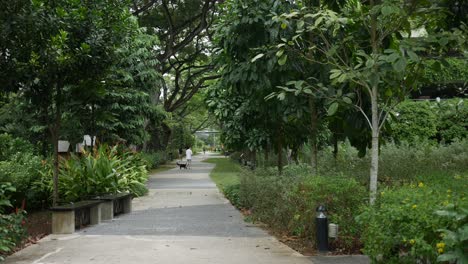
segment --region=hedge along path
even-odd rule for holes
[[[310,260],[281,243],[261,229],[244,222],[242,216],[220,193],[208,175],[215,165],[201,162],[203,155],[193,157],[192,170],[186,170],[177,168],[151,175],[148,183],[149,195],[133,200],[133,212],[119,217],[110,222],[84,229],[72,235],[50,235],[39,242],[7,258],[5,264],[44,263],[140,263],[194,264],[217,263],[229,264],[233,263],[298,264],[306,263],[311,264]]]

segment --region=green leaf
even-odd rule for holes
[[[284,55],[278,59],[278,63],[280,66],[285,65],[285,64],[287,60],[287,55]]]
[[[282,101],[283,100],[285,99],[285,94],[286,93],[282,92],[278,94],[277,98]]]
[[[348,97],[343,97],[343,101],[348,104],[352,104],[352,100]]]
[[[455,260],[459,257],[456,254],[452,253],[445,253],[445,254],[438,256],[437,261],[440,262]]]
[[[265,54],[261,53],[257,55],[251,60],[252,63],[259,59],[263,57],[264,55]]]
[[[299,20],[297,24],[297,27],[300,29],[302,29],[304,25],[304,21],[303,20]]]
[[[332,103],[329,107],[327,111],[327,115],[330,116],[334,115],[337,112],[339,105],[337,102],[333,102],[335,103]]]
[[[282,23],[281,26],[282,29],[286,29],[287,28],[287,24],[286,23]]]
[[[281,49],[277,51],[276,55],[277,57],[281,57],[283,55],[284,51],[285,50]]]
[[[412,61],[419,62],[419,56],[414,52],[410,50],[406,52],[408,53],[408,55]]]
[[[399,59],[400,59],[400,57],[399,53],[395,52],[387,56],[386,61],[389,63],[393,63]]]
[[[391,89],[387,89],[385,92],[385,96],[390,97],[394,94],[393,93]]]
[[[403,59],[401,58],[399,59],[392,65],[395,71],[399,72],[403,72],[405,70],[406,66],[406,61]]]
[[[342,74],[342,72],[338,70],[331,70],[333,71],[329,71],[331,72],[330,79],[334,79],[338,77]]]
[[[383,6],[381,10],[382,14],[385,16],[387,16],[393,13],[394,13],[395,10],[394,9],[392,6]]]

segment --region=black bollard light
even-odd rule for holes
[[[316,212],[317,212],[316,219],[316,237],[317,247],[320,253],[321,252],[327,252],[328,250],[328,221],[327,217],[325,213],[326,209],[325,206],[321,205],[317,207]]]

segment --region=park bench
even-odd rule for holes
[[[101,203],[101,220],[112,220],[114,216],[118,215],[122,213],[130,213],[132,209],[131,200],[132,202],[132,194],[128,193],[119,193],[115,194],[109,194],[97,196],[91,199],[103,202]]]
[[[55,206],[50,208],[52,212],[52,234],[70,234],[74,233],[76,229],[82,228],[83,226],[99,224],[101,221],[101,210],[100,206],[101,202],[100,200],[89,200]]]

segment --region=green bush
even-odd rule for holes
[[[274,169],[260,169],[254,172],[245,172],[241,179],[240,194],[240,203],[251,210],[253,219],[263,222],[275,229],[293,235],[308,239],[313,242],[315,238],[315,210],[320,205],[325,205],[328,210],[329,220],[341,226],[339,238],[333,242],[335,246],[348,252],[353,251],[358,244],[359,228],[353,217],[365,201],[367,192],[358,182],[353,179],[341,177],[329,177],[313,176],[310,172],[310,168],[306,166],[288,166],[280,177]]]
[[[0,186],[0,261],[2,261],[4,256],[14,248],[26,235],[23,226],[25,216],[25,212],[21,210],[16,210],[16,212],[12,214],[6,214],[13,206],[10,200],[11,194],[15,193],[16,189],[9,183],[2,183]]]
[[[231,204],[235,206],[236,208],[241,209],[244,207],[241,201],[240,196],[240,184],[235,184],[231,185],[228,185],[224,187],[222,191],[227,199],[231,202]]]
[[[40,178],[41,162],[41,158],[37,156],[33,153],[33,146],[29,143],[21,139],[14,138],[6,134],[2,134],[0,137],[0,182],[11,182],[17,191],[11,195],[11,201],[16,207],[20,207],[23,201],[24,200],[28,209],[37,209],[44,206],[46,195],[44,191],[39,189],[33,189],[34,182]]]
[[[391,122],[392,133],[391,134],[394,139],[398,141],[415,142],[422,140],[426,140],[435,138],[437,131],[437,124],[438,118],[430,102],[426,101],[421,102],[405,101],[398,105],[395,111],[396,111],[398,116],[395,121]]]
[[[468,108],[465,103],[463,99],[455,99],[451,100],[444,100],[437,104],[437,107],[433,107],[436,109],[439,121],[438,120],[437,127],[438,132],[437,136],[439,140],[446,143],[450,143],[459,140],[464,139],[468,137]]]
[[[363,213],[357,219],[363,229],[362,238],[364,245],[364,253],[370,256],[375,263],[434,263],[443,251],[446,243],[442,247],[441,229],[457,225],[454,220],[434,213],[441,207],[453,204],[457,207],[467,208],[465,193],[468,187],[468,177],[456,175],[455,179],[443,179],[436,183],[431,182],[406,185],[396,188],[390,188],[382,191],[376,205],[365,208]]]
[[[443,100],[439,102],[419,101],[405,101],[398,105],[395,110],[398,116],[390,121],[390,138],[398,142],[410,142],[415,145],[422,141],[426,141],[449,143],[467,138],[468,134],[468,108],[465,104],[464,99],[456,98],[457,99]]]
[[[157,152],[143,152],[139,154],[144,161],[148,169],[153,169],[157,168],[161,165],[165,164],[169,158],[164,151],[159,151]]]
[[[434,177],[431,175],[450,176],[468,171],[468,141],[467,139],[444,145],[425,144],[423,143],[411,146],[404,143],[398,144],[390,143],[381,146],[379,161],[379,182],[389,185],[400,184],[406,182],[416,181],[425,177]],[[338,156],[335,161],[331,149],[325,149],[320,152],[319,159],[319,174],[325,176],[343,175],[357,179],[364,184],[367,184],[369,179],[370,161],[369,154],[362,158],[358,157],[358,151],[347,143],[340,144]]]
[[[458,263],[468,263],[468,213],[468,206],[465,201],[458,206],[450,203],[440,210],[436,211],[436,214],[442,217],[448,218],[451,224],[451,225],[439,230],[441,232],[442,242],[436,244],[437,250],[440,254],[437,259],[437,261],[448,261]]]
[[[4,256],[10,252],[11,250],[15,248],[17,244],[21,242],[26,236],[26,232],[24,228],[25,215],[25,211],[18,211],[17,213],[9,214],[8,215],[0,214],[0,261],[4,260]]]
[[[129,192],[136,196],[141,196],[147,193],[147,189],[145,185],[148,177],[146,166],[140,156],[130,152],[119,153],[117,147],[109,148],[106,146],[100,146],[96,151],[84,153],[82,157],[73,154],[69,159],[62,159],[60,163],[59,180],[59,196],[62,202],[70,202],[85,199],[99,194],[123,192]],[[41,186],[47,185],[50,191],[53,185],[52,176],[52,167],[50,163],[44,177],[47,179],[36,183]]]

